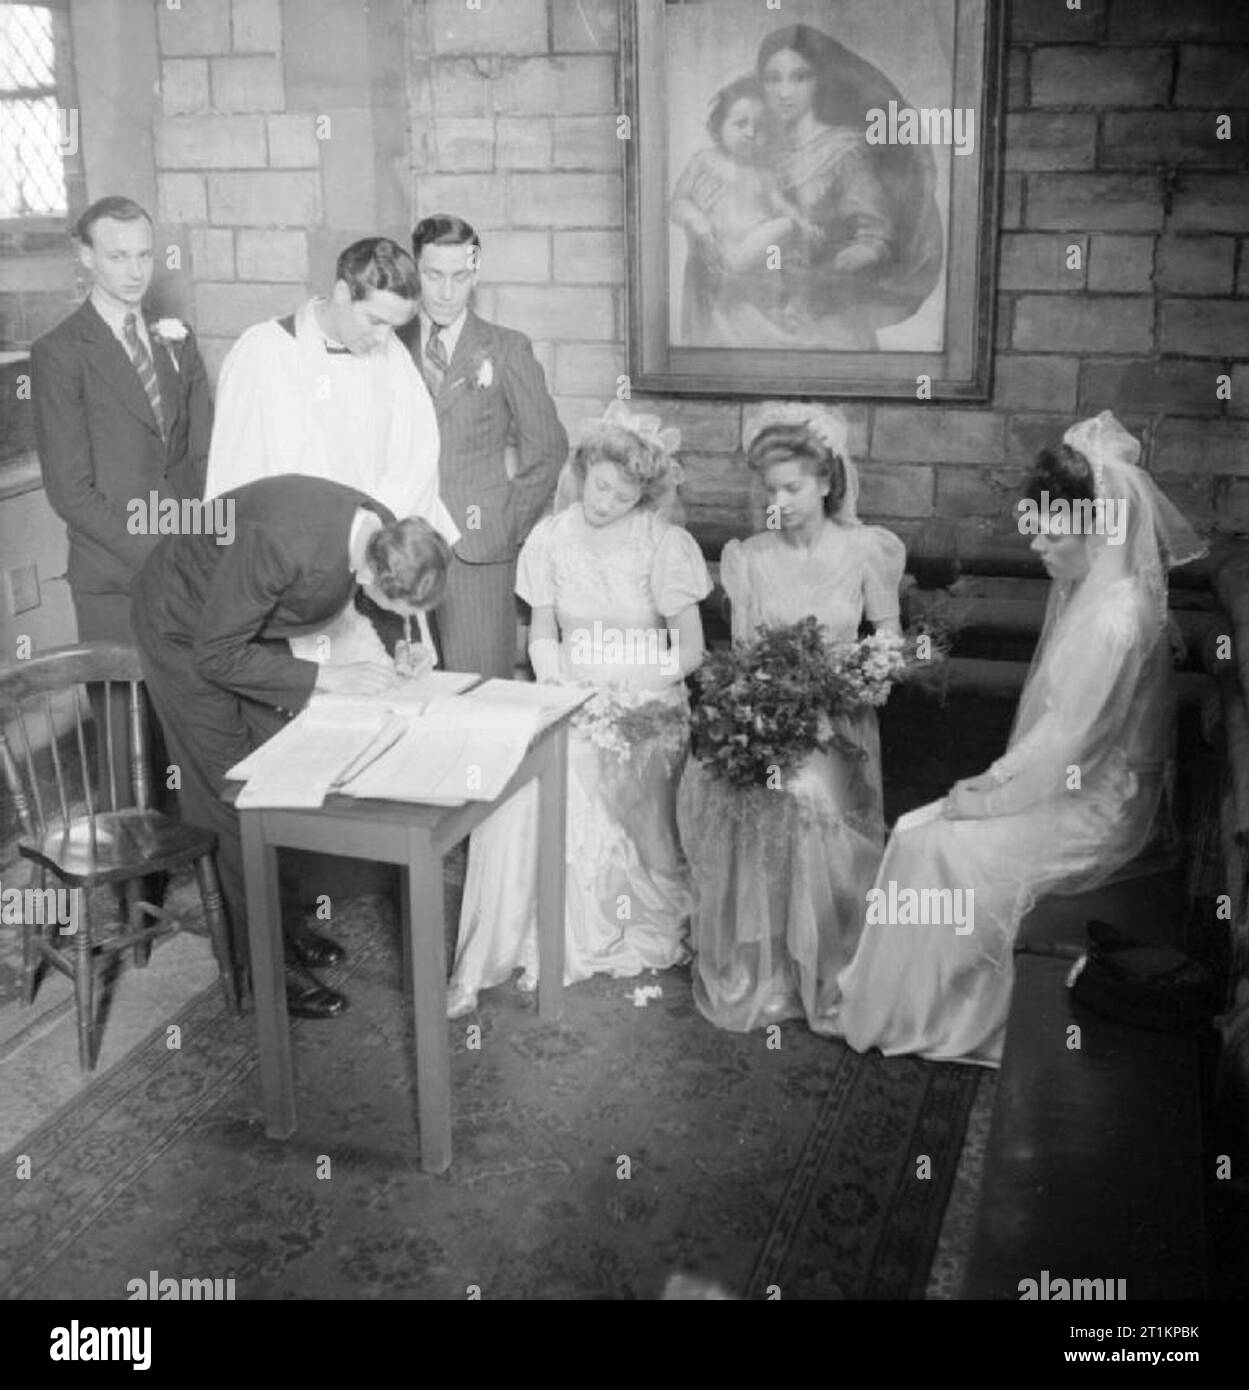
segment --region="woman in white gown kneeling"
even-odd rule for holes
[[[633,415],[617,402],[586,431],[570,462],[572,501],[534,528],[519,556],[516,592],[532,607],[530,657],[538,681],[588,683],[633,702],[645,691],[648,699],[628,711],[628,726],[574,721],[569,737],[566,826],[565,984],[599,973],[625,977],[678,964],[689,957],[684,942],[692,902],[688,873],[675,830],[675,787],[688,743],[688,703],[683,679],[702,662],[704,647],[698,604],[712,588],[700,550],[688,532],[664,519],[676,501],[678,431],[661,429],[656,417]],[[448,1007],[450,1018],[473,1011],[479,990],[499,984],[523,967],[522,988],[534,988],[538,970],[536,920],[537,788],[534,782],[493,814],[472,837]]]
[[[1020,922],[1041,895],[1086,892],[1133,860],[1152,838],[1168,772],[1170,741],[1168,569],[1205,553],[1201,539],[1137,464],[1141,447],[1108,411],[1069,430],[1057,451],[1042,453],[1020,508],[1020,529],[1034,531],[1033,547],[1053,580],[1040,639],[1006,753],[981,776],[958,783],[944,800],[902,818],[891,836],[868,901],[865,928],[852,962],[841,972],[837,1030],[854,1049],[998,1065],[1013,983],[1013,946]]]

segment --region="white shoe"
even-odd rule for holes
[[[523,992],[531,993],[537,990],[539,978],[536,968],[526,967],[517,983],[517,987]]]

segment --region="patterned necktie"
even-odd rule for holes
[[[135,314],[127,313],[124,320],[123,331],[128,351],[148,398],[163,439],[165,430],[159,384],[153,363],[147,348],[138,335]]]
[[[449,365],[446,346],[441,337],[441,327],[432,323],[425,351],[425,357],[431,393],[437,395]]]

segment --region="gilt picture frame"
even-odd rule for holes
[[[1003,38],[999,5],[978,0],[622,0],[620,13],[625,129],[627,350],[630,382],[638,390],[686,395],[988,400],[991,387],[996,244],[999,221]]]

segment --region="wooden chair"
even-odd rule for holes
[[[34,864],[42,898],[28,900],[35,912],[23,912],[24,997],[33,1003],[39,966],[45,960],[74,980],[80,1066],[92,1071],[96,1060],[94,1003],[95,959],[134,947],[136,964],[146,965],[153,938],[182,929],[182,920],[141,898],[142,880],[194,863],[205,917],[229,1010],[238,1009],[226,920],[214,860],[216,834],[179,822],[151,809],[145,708],[140,688],[143,676],[137,650],[120,644],[84,641],[0,666],[0,758],[21,827],[20,855]],[[127,698],[133,805],[120,809],[111,702]],[[97,940],[89,911],[90,889],[109,884],[119,893],[118,933]],[[72,786],[58,740],[54,699],[71,704],[82,795]],[[89,758],[84,717],[90,713],[84,685],[101,682],[103,721],[95,737],[105,741],[105,757]],[[49,872],[76,897],[77,925],[59,929],[45,890]],[[36,771],[36,751],[50,759],[56,802]],[[107,768],[107,788],[96,788],[96,767]],[[48,741],[42,751],[33,736],[43,722]]]

